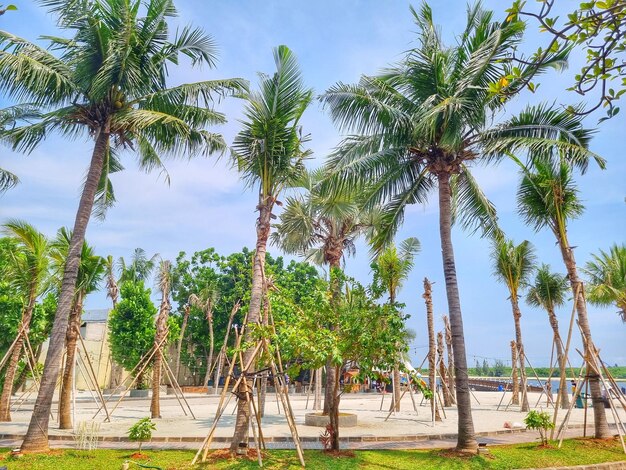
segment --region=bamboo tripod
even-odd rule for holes
[[[257,340],[253,352],[248,361],[244,363],[243,355],[240,348],[247,323],[247,315],[239,331],[235,330],[236,334],[236,341],[235,348],[223,389],[220,398],[214,420],[208,434],[192,460],[193,465],[199,460],[205,462],[219,422],[231,399],[235,395],[239,400],[240,388],[243,382],[247,385],[247,379],[252,378],[254,384],[264,371],[250,371],[253,364],[262,359],[269,364],[269,369],[274,379],[274,386],[283,407],[294,445],[296,449],[301,465],[305,466],[303,452],[295,423],[293,412],[287,391],[287,387],[280,352],[277,346],[273,347],[274,355],[270,350],[268,338],[263,337]],[[252,389],[246,385],[245,390],[246,401],[249,407],[250,416],[254,416],[254,420],[250,418],[250,424],[256,448],[259,466],[263,466],[261,450],[266,448],[263,436],[258,404],[254,400]],[[240,369],[239,377],[234,377],[234,368],[238,362]],[[269,318],[271,329],[276,333],[271,312]],[[230,389],[230,395],[226,398],[231,379],[236,379]]]
[[[185,416],[191,415],[193,419],[196,419],[192,409],[189,404],[165,357],[162,350],[162,346],[168,336],[166,334],[159,343],[155,343],[152,347],[141,359],[126,378],[113,390],[103,402],[103,406],[100,406],[92,418],[93,419],[103,410],[107,403],[115,394],[121,390],[124,383],[132,376],[132,380],[126,385],[121,395],[105,419],[105,422],[110,421],[110,417],[136,382],[138,377],[142,374],[151,363],[153,358],[158,353],[162,359],[162,364],[172,387],[176,398]]]

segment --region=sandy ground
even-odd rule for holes
[[[457,431],[457,412],[455,408],[446,408],[444,420],[433,424],[429,404],[419,395],[415,395],[416,411],[408,394],[402,399],[400,412],[393,414],[386,420],[391,399],[389,393],[385,397],[381,411],[382,395],[374,393],[344,394],[341,401],[340,412],[358,414],[358,425],[354,427],[345,427],[340,430],[341,437],[363,437],[368,438],[387,437],[398,442],[410,436],[431,436],[432,440],[449,438]],[[187,399],[196,417],[185,416],[177,400],[172,396],[165,396],[161,403],[162,418],[154,420],[156,424],[155,437],[205,437],[213,422],[220,396],[210,395],[188,394]],[[509,405],[511,395],[498,392],[475,392],[472,400],[474,425],[477,434],[503,430],[505,422],[518,423],[522,426],[525,413],[520,412],[518,406]],[[100,412],[94,421],[100,423],[100,436],[125,436],[129,427],[141,418],[149,416],[150,399],[124,399],[114,411],[110,422],[104,422],[104,413]],[[272,393],[268,398],[263,425],[265,437],[289,438],[290,434],[284,415],[278,413],[276,397]],[[317,438],[323,429],[304,425],[305,414],[311,412],[312,396],[308,411],[306,408],[307,395],[291,394],[290,398],[300,437]],[[31,400],[12,414],[13,423],[0,423],[0,435],[23,435],[26,431],[33,404]],[[87,392],[80,392],[76,402],[76,422],[91,421],[98,407]],[[232,435],[235,417],[234,410],[235,401],[231,400],[219,423],[215,436],[228,437]],[[573,434],[581,434],[584,417],[584,409],[574,409],[570,419]],[[552,414],[554,409],[546,406],[545,395],[538,403],[539,393],[530,393],[529,400],[532,408],[546,410]],[[49,434],[66,435],[71,439],[71,433],[57,429],[55,411]],[[565,410],[559,410],[557,428],[565,415]],[[534,441],[534,433],[526,433],[525,440]],[[110,411],[115,405],[116,399],[112,398],[108,405]],[[589,425],[594,420],[590,409],[588,415]],[[608,422],[613,422],[611,414],[607,409]]]

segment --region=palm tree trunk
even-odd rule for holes
[[[334,376],[333,385],[334,386],[332,394],[333,398],[330,404],[329,417],[330,424],[332,428],[332,433],[330,450],[335,451],[339,451],[339,405],[340,401],[339,386],[339,379],[341,367],[335,365],[332,372]]]
[[[203,382],[203,386],[207,386],[207,393],[208,391],[208,383],[210,379],[212,364],[213,366],[214,344],[214,340],[213,321],[212,312],[207,309],[206,316],[209,327],[209,350],[207,356],[207,366]]]
[[[95,144],[87,176],[79,204],[73,229],[59,297],[57,309],[53,325],[41,383],[27,432],[21,447],[21,452],[40,452],[48,450],[48,431],[50,411],[55,387],[59,375],[69,317],[76,284],[82,246],[84,242],[86,230],[89,222],[98,185],[102,172],[104,158],[109,146],[109,129],[107,123],[105,128],[101,128],[97,133]]]
[[[154,348],[159,348],[159,351],[154,355],[152,384],[151,415],[152,418],[161,418],[160,407],[160,388],[163,356],[162,353],[164,345],[167,343],[167,322],[171,306],[169,300],[169,285],[162,291],[163,297],[161,303],[158,317],[156,323],[156,328],[154,344]]]
[[[429,386],[432,392],[431,405],[431,412],[434,417],[435,421],[442,421],[436,402],[437,390],[435,377],[436,373],[436,348],[434,328],[433,308],[432,301],[432,288],[430,282],[426,277],[423,282],[424,286],[424,291],[423,298],[425,299],[427,314],[427,325],[429,341],[429,351],[428,355],[429,371]]]
[[[177,352],[176,363],[175,376],[177,381],[180,381],[179,373],[180,371],[180,361],[182,348],[182,344],[184,336],[185,331],[187,326],[190,309],[189,305],[184,306],[184,314],[177,346]]]
[[[455,380],[458,409],[458,434],[456,450],[476,452],[478,446],[476,441],[471,410],[471,398],[468,377],[467,364],[460,298],[458,288],[451,232],[451,199],[450,176],[448,172],[444,171],[437,174],[438,180],[438,191],[442,256],[452,336],[452,341],[455,358]]]
[[[437,337],[437,347],[438,365],[440,378],[443,385],[443,390],[444,407],[451,407],[452,403],[449,390],[447,386],[446,379],[445,363],[443,341],[443,332],[438,332]]]
[[[401,379],[399,367],[396,363],[393,370],[394,385],[393,389],[394,397],[394,408],[396,412],[400,411],[401,392],[400,377]]]
[[[260,200],[258,207],[259,211],[259,216],[257,220],[257,239],[253,267],[253,274],[250,300],[247,323],[251,325],[259,323],[261,310],[261,306],[264,294],[264,271],[267,243],[271,228],[271,212],[273,205],[273,200],[269,198],[265,200]],[[252,392],[252,380],[246,379],[241,381],[237,406],[237,415],[235,428],[229,451],[233,454],[241,447],[247,447],[247,438],[250,416],[247,395]],[[255,346],[247,348],[243,355],[244,364],[252,362]],[[245,341],[251,341],[250,328],[246,328]]]
[[[521,327],[521,312],[516,295],[512,294],[511,299],[511,303],[514,317],[516,340],[516,344],[518,352],[517,356],[519,364],[519,368],[521,381],[521,412],[529,412],[529,405],[527,393],[527,380],[525,364],[525,356],[522,338]]]
[[[556,345],[557,359],[560,371],[565,371],[567,366],[566,358],[564,354],[562,342],[559,331],[558,320],[553,308],[548,308],[547,310],[551,327],[553,328],[554,341]],[[569,409],[569,394],[567,390],[567,382],[565,374],[561,373],[560,376],[559,390],[560,400],[560,405],[562,409]]]
[[[14,345],[5,374],[2,392],[0,396],[0,422],[11,422],[11,417],[10,412],[11,400],[17,367],[22,354],[25,338],[28,334],[36,299],[36,288],[31,286],[28,302],[22,313],[22,318],[19,325],[18,334],[18,339]]]
[[[338,375],[335,374],[335,368],[330,358],[328,358],[325,367],[326,377],[324,395],[323,414],[328,416],[331,412],[331,409],[336,406],[333,403],[336,396],[335,391],[336,387],[335,381]],[[337,249],[335,253],[327,254],[331,271],[334,269],[340,269],[341,264],[341,251]],[[336,306],[340,295],[339,291],[339,283],[331,279],[331,301],[333,309]],[[331,331],[335,329],[335,325],[330,325],[329,327]]]
[[[610,438],[612,435],[609,429],[601,390],[599,365],[595,359],[592,359],[591,352],[597,355],[597,350],[593,342],[590,329],[587,312],[583,284],[578,275],[576,263],[573,252],[568,242],[565,232],[561,234],[557,232],[557,238],[562,255],[565,264],[574,298],[577,312],[578,322],[585,346],[585,356],[587,363],[587,376],[592,400],[594,415],[595,437],[599,439]]]
[[[448,361],[447,379],[448,387],[450,393],[450,397],[453,405],[457,404],[456,403],[456,394],[454,380],[454,358],[452,346],[452,338],[448,316],[443,316],[444,325],[445,329],[445,339]]]
[[[511,349],[511,357],[512,371],[511,375],[512,383],[512,398],[511,403],[515,405],[519,405],[520,401],[519,381],[518,372],[518,349],[515,341],[511,341],[510,345]]]
[[[74,303],[70,316],[66,338],[66,356],[65,367],[63,372],[61,390],[59,398],[59,425],[60,429],[73,429],[71,408],[74,372],[76,360],[76,349],[78,338],[80,323],[80,314],[82,310],[82,298],[78,297]]]

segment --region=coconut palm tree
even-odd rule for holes
[[[302,133],[300,118],[312,100],[312,90],[305,87],[296,58],[287,46],[279,46],[274,51],[276,71],[272,76],[261,75],[259,91],[251,92],[247,98],[243,128],[236,136],[232,148],[233,159],[243,179],[251,186],[258,188],[258,203],[256,208],[259,212],[256,225],[256,247],[253,263],[253,273],[250,302],[248,312],[248,323],[253,324],[259,323],[264,293],[264,271],[267,242],[270,235],[272,212],[282,191],[294,185],[302,176],[304,169],[303,161],[311,153],[303,149],[303,144],[307,139]],[[250,419],[247,398],[238,400],[237,419],[230,452],[235,452],[246,435]],[[255,348],[248,348],[244,354],[244,363],[248,363]],[[242,389],[252,385],[242,380]]]
[[[375,182],[368,198],[368,204],[386,204],[382,218],[386,227],[374,241],[378,250],[391,240],[403,220],[407,205],[425,203],[432,192],[436,191],[439,205],[439,223],[448,307],[454,345],[456,386],[459,415],[457,450],[475,451],[477,447],[472,418],[463,325],[451,232],[452,217],[464,228],[481,229],[484,235],[498,235],[495,210],[480,189],[470,171],[473,162],[496,163],[501,158],[532,148],[534,152],[554,144],[568,149],[568,159],[585,162],[589,154],[584,147],[585,137],[576,116],[544,106],[529,107],[518,115],[494,126],[492,116],[501,114],[508,100],[520,92],[532,71],[521,66],[513,71],[507,57],[521,42],[524,24],[516,21],[498,22],[478,5],[469,9],[466,29],[453,47],[445,45],[433,21],[431,9],[425,4],[420,11],[411,10],[418,29],[418,45],[406,53],[399,63],[377,76],[363,76],[358,85],[336,84],[321,97],[340,128],[353,134],[345,139],[327,165],[334,170],[331,179],[333,186],[340,188],[365,181]],[[553,54],[549,65],[556,67],[564,65],[565,55]],[[493,92],[490,85],[499,82],[504,93]]]
[[[160,388],[162,364],[164,357],[162,352],[165,348],[167,342],[168,330],[167,322],[171,308],[170,295],[172,283],[172,271],[171,262],[167,260],[162,260],[159,265],[158,288],[161,294],[161,301],[159,311],[156,322],[156,330],[155,334],[154,347],[160,349],[154,356],[152,386],[151,413],[151,418],[161,418],[160,409]]]
[[[84,301],[89,294],[97,290],[105,274],[105,261],[102,257],[95,255],[94,248],[84,242],[82,250],[75,293],[69,319],[65,347],[66,353],[65,366],[62,374],[61,389],[59,400],[59,428],[64,429],[73,429],[71,406],[71,398],[73,387],[73,380],[76,361],[76,350]],[[64,267],[71,239],[71,232],[66,228],[61,228],[50,245],[50,255],[55,276],[59,281],[62,279]]]
[[[10,408],[11,394],[19,360],[22,356],[23,347],[28,334],[36,300],[45,288],[45,280],[48,274],[49,258],[49,247],[46,237],[29,224],[19,220],[11,220],[3,224],[3,230],[6,235],[14,239],[17,245],[17,250],[13,254],[9,278],[23,294],[25,300],[22,311],[17,340],[14,344],[5,370],[4,381],[0,398],[0,421],[11,421]]]
[[[313,172],[306,172],[299,184],[305,192],[297,196],[287,198],[287,204],[280,217],[280,221],[272,235],[272,242],[287,253],[303,256],[319,265],[325,265],[332,269],[341,269],[342,263],[347,255],[355,255],[355,240],[362,235],[371,236],[376,223],[376,211],[364,211],[358,197],[358,191],[347,191],[331,193],[324,189],[323,178],[326,170],[321,169]],[[334,383],[336,375],[335,366],[330,357],[326,364],[326,377],[323,413],[328,414],[333,410],[338,409],[337,397],[333,397]],[[334,307],[340,294],[337,283],[329,284]]]
[[[529,411],[529,406],[527,392],[527,378],[525,364],[526,362],[521,329],[521,310],[519,306],[520,291],[528,284],[529,279],[535,268],[536,257],[532,244],[526,240],[517,245],[511,240],[501,239],[495,242],[492,254],[494,275],[499,281],[505,284],[509,292],[515,328],[517,355],[522,385],[522,392],[521,411],[525,412]]]
[[[120,274],[118,281],[119,284],[129,281],[134,282],[147,282],[157,266],[159,255],[155,253],[152,257],[148,257],[145,251],[141,248],[136,248],[133,253],[130,263],[126,263],[125,259],[122,257],[119,258],[118,263]]]
[[[59,371],[67,326],[79,268],[81,249],[94,204],[100,215],[114,201],[109,174],[122,168],[117,151],[130,148],[139,158],[139,165],[143,170],[163,169],[162,157],[206,155],[226,148],[222,136],[206,131],[206,126],[224,122],[224,116],[211,108],[214,95],[243,89],[242,80],[217,80],[167,87],[168,66],[184,55],[196,64],[214,65],[215,51],[213,40],[199,29],[184,27],[170,41],[167,20],[177,13],[171,0],[95,0],[91,1],[41,0],[56,18],[59,26],[66,33],[64,37],[45,37],[49,44],[43,47],[6,32],[0,32],[0,41],[3,52],[0,58],[0,88],[18,101],[31,103],[40,109],[41,118],[2,132],[15,149],[30,152],[54,130],[69,138],[89,136],[95,142],[77,212],[41,386],[28,430],[22,445],[22,451],[41,451],[47,449],[47,432],[52,396]]]
[[[392,308],[396,308],[396,300],[397,294],[402,285],[409,275],[414,265],[414,258],[420,250],[420,244],[417,238],[411,237],[401,242],[399,249],[393,244],[384,249],[377,257],[375,261],[372,265],[372,269],[374,274],[373,283],[373,290],[378,293],[383,291],[388,294],[389,304]],[[400,372],[399,365],[397,362],[393,369],[394,379],[394,406],[396,411],[400,411]]]
[[[560,274],[551,272],[549,265],[543,264],[537,271],[534,281],[527,292],[526,301],[529,305],[540,307],[546,310],[553,333],[553,339],[555,346],[557,355],[557,359],[561,373],[561,377],[559,386],[560,404],[561,408],[565,409],[569,409],[569,395],[567,389],[565,370],[567,365],[567,359],[564,354],[563,343],[559,331],[558,319],[555,312],[555,308],[564,305],[566,298],[566,294],[569,289],[569,285],[566,277]]]
[[[212,283],[203,288],[198,295],[194,294],[190,295],[188,302],[190,305],[199,309],[203,312],[206,318],[209,329],[209,351],[206,360],[206,367],[205,376],[203,381],[203,385],[208,384],[213,363],[214,351],[214,320],[213,313],[215,306],[219,299],[219,291],[216,284]]]
[[[17,121],[26,119],[37,118],[37,113],[30,105],[16,105],[0,110],[0,136],[6,130],[14,126]],[[0,168],[0,194],[15,186],[19,183],[19,178],[14,174],[7,170]]]
[[[619,245],[615,244],[610,249],[608,253],[602,250],[599,255],[593,254],[593,260],[588,262],[583,270],[589,277],[589,289],[587,296],[590,302],[597,305],[606,306],[613,304],[618,308],[618,312],[624,322],[626,322],[626,244]]]
[[[593,356],[597,353],[592,338],[587,312],[583,281],[579,277],[573,249],[566,234],[568,221],[581,215],[584,208],[578,197],[578,192],[573,177],[573,169],[563,161],[550,161],[546,159],[536,158],[531,169],[524,170],[523,177],[518,190],[518,209],[525,222],[537,231],[547,227],[554,233],[565,265],[576,308],[579,326],[582,334],[587,362],[587,371],[594,412],[595,438],[608,438],[611,434],[608,425],[603,401],[599,376],[599,365]]]

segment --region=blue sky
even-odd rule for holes
[[[406,1],[266,1],[209,2],[198,0],[177,0],[180,16],[172,25],[192,23],[212,34],[220,49],[217,69],[192,69],[186,64],[171,69],[172,84],[221,77],[243,77],[255,84],[257,71],[272,72],[272,47],[286,43],[298,56],[307,84],[320,93],[337,81],[356,82],[361,74],[372,74],[400,57],[412,44],[414,28]],[[167,164],[171,180],[169,188],[158,174],[147,175],[135,169],[132,155],[125,155],[126,171],[113,177],[118,203],[103,222],[92,220],[87,237],[102,255],[129,256],[135,247],[173,259],[181,249],[189,253],[212,246],[224,255],[254,244],[255,198],[224,159],[177,160]],[[25,219],[52,236],[60,226],[73,224],[80,188],[90,153],[89,141],[70,142],[52,136],[28,157],[4,149],[0,150],[0,166],[16,172],[23,183],[0,198],[0,222],[12,217]],[[505,287],[493,280],[488,242],[454,229],[454,240],[469,362],[509,358],[509,342],[514,336],[513,321]],[[569,225],[569,236],[580,265],[589,259],[591,253],[625,241],[626,227],[626,162],[621,153],[624,122],[622,115],[601,125],[591,147],[609,161],[605,172],[594,167],[577,180],[587,209],[583,216]],[[399,295],[411,317],[407,324],[418,333],[411,350],[416,363],[420,363],[426,352],[425,310],[422,297],[422,280],[425,276],[434,282],[434,305],[438,330],[446,307],[436,210],[433,203],[409,208],[398,239],[416,235],[423,245],[414,270]],[[487,194],[497,206],[504,231],[517,242],[528,239],[536,246],[538,258],[562,273],[562,263],[553,238],[548,232],[536,234],[522,224],[516,213],[515,191],[519,177],[514,166],[504,163],[495,168],[476,168],[475,174]],[[619,320],[614,308],[589,308],[592,332],[606,362],[626,364],[626,326]],[[549,362],[552,340],[546,314],[522,304],[522,325],[526,352],[533,365],[542,366]],[[30,1],[14,1],[20,10],[2,16],[0,27],[29,38],[56,32],[52,18]],[[342,137],[317,102],[305,113],[304,130],[312,135],[313,166],[320,164]],[[578,101],[573,94],[565,92],[573,72],[545,75],[536,95],[528,94],[508,107],[511,114],[527,103],[547,100],[566,105]],[[465,1],[437,1],[433,11],[449,43],[464,26]],[[219,129],[229,143],[237,132],[242,103],[228,99],[217,107],[228,115],[229,123]],[[356,258],[347,259],[346,270],[365,283],[370,278],[368,247],[359,244]],[[109,305],[103,294],[96,294],[87,300],[88,309]],[[571,310],[571,302],[558,312],[565,330]],[[526,33],[530,45],[542,40],[534,25]],[[484,2],[501,16],[507,2]],[[596,126],[597,116],[590,118],[587,125]],[[572,71],[581,58],[574,56]],[[10,103],[0,96],[0,105]],[[573,343],[580,348],[577,335]]]

